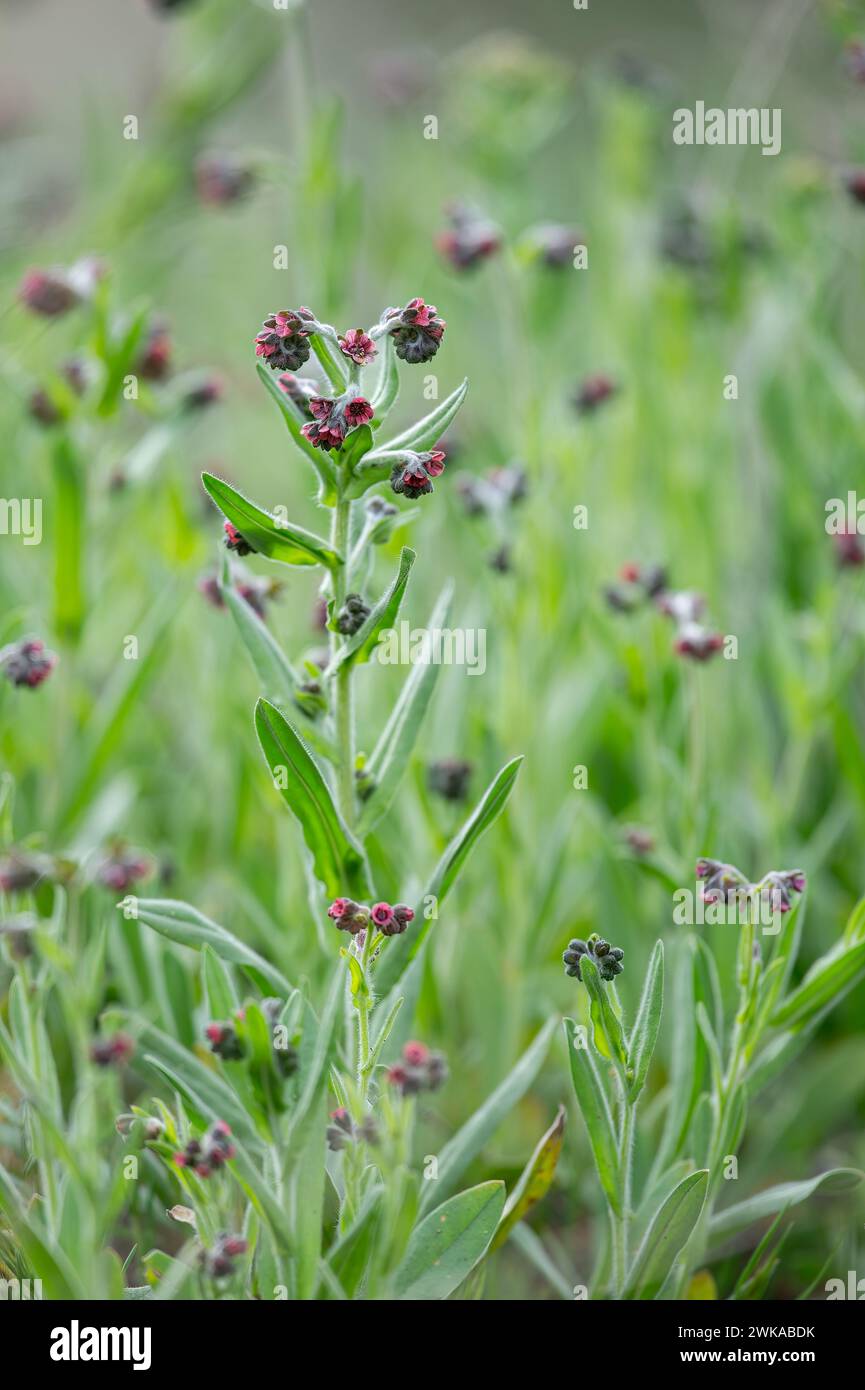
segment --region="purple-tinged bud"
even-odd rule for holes
[[[341,1150],[354,1141],[355,1135],[355,1128],[349,1113],[343,1106],[330,1113],[330,1123],[326,1129],[326,1140],[328,1148],[335,1152]]]
[[[156,382],[164,381],[170,373],[172,352],[171,341],[167,326],[162,320],[156,320],[150,326],[142,349],[139,354],[136,365],[136,372],[143,379]]]
[[[248,162],[231,156],[215,154],[201,156],[195,165],[195,180],[197,192],[202,203],[212,207],[228,206],[243,200],[251,191],[255,182],[254,170]]]
[[[99,864],[96,873],[96,879],[103,886],[115,893],[126,894],[139,882],[151,876],[154,869],[153,859],[117,840]]]
[[[471,761],[455,758],[444,758],[431,763],[427,770],[427,783],[431,791],[448,801],[457,802],[464,801],[468,793],[473,767]]]
[[[91,1044],[90,1057],[92,1062],[101,1067],[117,1066],[118,1067],[126,1065],[133,1055],[135,1050],[134,1042],[127,1034],[120,1032],[109,1038],[96,1040]]]
[[[394,339],[396,356],[410,364],[427,363],[437,354],[447,323],[440,318],[436,306],[427,304],[419,296],[409,301],[403,310],[393,308],[385,310],[381,321],[389,325],[390,336]]]
[[[642,857],[652,852],[655,847],[655,840],[653,835],[648,831],[640,827],[630,827],[625,834],[625,841],[635,854]]]
[[[495,225],[471,209],[460,204],[454,204],[445,210],[450,226],[436,238],[436,247],[455,269],[462,271],[472,269],[499,251],[501,244],[501,236]]]
[[[12,849],[0,859],[0,891],[10,893],[32,891],[44,880],[50,878],[53,870],[53,861],[46,855],[21,849]]]
[[[271,314],[264,321],[263,329],[255,338],[255,351],[273,370],[295,372],[309,359],[311,349],[308,339],[314,329],[315,319],[310,309],[302,307],[296,311],[284,310]]]
[[[217,574],[202,574],[196,582],[196,587],[209,604],[216,609],[221,610],[226,608]]]
[[[739,895],[750,892],[750,885],[744,874],[733,865],[706,858],[701,858],[696,861],[695,876],[704,883],[700,896],[704,902],[734,902]]]
[[[26,639],[16,643],[12,643],[0,650],[0,670],[14,686],[34,689],[41,685],[50,675],[58,663],[57,655],[46,648],[40,639]]]
[[[348,931],[353,937],[365,929],[369,922],[369,910],[365,907],[348,898],[337,898],[328,909],[328,916],[332,919],[339,930]]]
[[[336,629],[345,636],[353,636],[363,625],[371,611],[359,594],[351,593],[346,595],[344,603],[336,615]]]
[[[199,1253],[199,1262],[205,1275],[216,1280],[224,1279],[233,1274],[235,1269],[234,1260],[248,1250],[248,1243],[243,1236],[223,1232],[218,1235],[211,1250],[202,1249]]]
[[[57,317],[66,313],[79,303],[81,297],[71,282],[67,272],[59,268],[48,270],[31,270],[26,273],[19,288],[19,299],[31,311],[44,317]]]
[[[431,1051],[425,1044],[415,1041],[411,1041],[405,1044],[400,1061],[389,1069],[387,1075],[388,1083],[405,1096],[411,1096],[426,1091],[436,1090],[447,1080],[448,1074],[446,1059],[442,1053]]]
[[[339,345],[343,354],[359,366],[369,365],[377,356],[377,349],[373,339],[361,329],[350,329],[346,334],[339,337]]]
[[[620,387],[608,375],[598,373],[590,376],[583,381],[577,389],[573,399],[576,408],[580,414],[592,414],[619,392]]]
[[[181,399],[181,406],[184,410],[191,411],[203,410],[219,402],[224,397],[224,386],[220,378],[215,375],[211,375],[203,378],[192,386],[185,389]]]

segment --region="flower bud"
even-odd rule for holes
[[[363,625],[371,611],[359,594],[351,593],[346,596],[343,606],[338,611],[336,618],[336,627],[339,632],[346,636],[354,635]]]
[[[252,553],[257,553],[254,549],[231,522],[226,520],[223,524],[224,534],[224,541],[226,549],[239,556],[245,556]]]
[[[585,379],[578,388],[574,397],[574,405],[580,414],[590,414],[594,412],[617,393],[619,389],[618,385],[608,376],[603,374],[595,374]]]
[[[19,298],[24,305],[33,312],[44,317],[57,317],[66,313],[80,302],[81,297],[70,280],[68,273],[60,268],[45,271],[31,270],[26,273],[19,288]]]
[[[212,1052],[223,1060],[228,1061],[240,1060],[244,1055],[245,1050],[233,1025],[229,1022],[212,1022],[206,1026],[205,1032],[210,1044]]]
[[[455,758],[444,758],[430,764],[427,770],[427,782],[430,790],[444,799],[453,802],[460,802],[466,798],[474,765],[469,761]]]
[[[269,315],[264,321],[263,329],[255,338],[255,353],[265,361],[273,370],[296,372],[309,358],[311,350],[308,338],[314,330],[315,318],[309,309],[302,307],[296,311],[285,310]]]
[[[229,1277],[234,1271],[234,1259],[247,1252],[248,1244],[245,1238],[239,1235],[231,1235],[224,1232],[218,1235],[211,1250],[202,1249],[199,1253],[199,1262],[204,1273],[211,1278],[218,1280]]]
[[[161,382],[170,374],[172,349],[167,326],[163,320],[156,320],[150,325],[144,345],[139,354],[136,364],[136,371],[139,376],[148,381]]]
[[[420,1042],[413,1041],[405,1044],[400,1061],[389,1069],[387,1075],[389,1084],[405,1096],[413,1096],[425,1091],[435,1091],[448,1079],[448,1069],[445,1057],[442,1053],[432,1051]]]
[[[58,658],[55,653],[47,649],[40,639],[26,639],[9,645],[0,650],[0,670],[14,686],[35,689],[44,682],[55,668]]]
[[[833,535],[833,541],[835,546],[837,563],[842,568],[857,568],[865,564],[865,549],[856,529],[839,531]]]
[[[704,663],[715,653],[723,648],[724,642],[723,636],[697,623],[685,623],[680,626],[675,645],[676,652]]]
[[[23,892],[35,889],[42,881],[50,876],[52,869],[52,860],[46,855],[19,849],[12,849],[0,859],[0,890],[7,893]]]
[[[389,324],[390,336],[394,339],[396,356],[410,364],[427,363],[437,354],[447,323],[439,317],[435,306],[426,304],[420,297],[412,299],[402,310],[394,308],[385,310],[381,321]]]
[[[254,185],[255,175],[252,166],[246,161],[227,155],[214,154],[200,156],[195,168],[195,180],[198,196],[203,203],[212,207],[224,207],[238,202],[248,195]]]
[[[328,916],[332,919],[339,930],[347,931],[354,937],[369,924],[370,910],[348,898],[337,898],[328,909]]]
[[[434,489],[431,479],[440,475],[444,468],[445,454],[438,449],[430,452],[410,455],[408,462],[396,464],[392,470],[390,482],[393,493],[402,494],[411,499],[431,493]]]
[[[439,250],[455,269],[462,271],[472,269],[497,252],[501,246],[500,233],[493,223],[479,215],[476,211],[462,204],[453,204],[446,211],[450,227],[436,238],[436,244]]]
[[[96,1040],[91,1044],[90,1053],[91,1061],[100,1067],[123,1066],[129,1061],[134,1053],[135,1048],[133,1040],[124,1033],[120,1032],[109,1038]]]
[[[96,872],[96,880],[103,886],[115,893],[124,894],[128,893],[136,883],[149,877],[153,872],[153,861],[147,856],[127,846],[121,841],[115,841],[98,866]]]
[[[566,975],[581,980],[581,963],[585,957],[593,960],[602,979],[609,982],[623,971],[622,960],[625,952],[620,948],[611,946],[609,942],[599,937],[597,933],[593,933],[586,942],[576,938],[570,941],[562,957]]]

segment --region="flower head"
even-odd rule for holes
[[[26,639],[9,645],[0,650],[0,670],[14,686],[35,689],[45,681],[57,665],[58,658],[55,653],[47,649],[41,639]]]
[[[162,381],[170,374],[172,347],[167,325],[161,320],[156,320],[150,326],[144,344],[137,359],[136,370],[139,376],[150,381]]]
[[[265,361],[273,370],[296,372],[309,358],[311,349],[308,339],[315,327],[315,320],[311,310],[302,307],[295,311],[289,310],[279,311],[268,316],[264,321],[263,329],[255,338],[255,353]]]
[[[223,1060],[240,1060],[244,1055],[244,1048],[238,1036],[234,1025],[230,1022],[215,1021],[208,1024],[205,1030],[212,1052]]]
[[[688,622],[680,625],[675,645],[676,652],[702,663],[724,647],[724,639],[722,635],[694,622]]]
[[[255,550],[230,521],[226,520],[223,525],[224,535],[224,541],[226,549],[240,556],[244,556],[253,553],[257,553]]]
[[[366,929],[369,923],[370,914],[368,909],[349,898],[337,898],[328,909],[328,916],[332,919],[339,930],[347,931],[353,936]]]
[[[209,1129],[201,1140],[190,1138],[183,1150],[174,1155],[174,1159],[178,1166],[191,1168],[200,1178],[208,1178],[235,1157],[236,1149],[231,1139],[231,1129],[225,1121],[216,1121]]]
[[[847,529],[833,534],[837,562],[840,568],[857,568],[865,564],[865,550],[858,532],[854,529]]]
[[[448,801],[455,802],[462,801],[466,798],[473,769],[472,763],[466,760],[455,758],[444,758],[431,763],[427,770],[427,783],[431,791]]]
[[[622,961],[625,952],[620,948],[611,946],[609,942],[599,937],[598,933],[593,933],[587,940],[571,939],[562,957],[566,975],[582,980],[581,965],[584,958],[591,959],[597,967],[601,978],[609,982],[623,971]]]
[[[501,245],[501,236],[495,225],[472,209],[461,204],[454,204],[447,211],[449,227],[436,238],[437,248],[455,269],[462,271],[472,269],[497,252]]]
[[[205,1275],[213,1279],[218,1280],[230,1277],[234,1272],[234,1261],[237,1256],[246,1253],[248,1246],[246,1239],[239,1235],[231,1235],[223,1232],[217,1237],[211,1250],[202,1248],[199,1254],[199,1262]]]
[[[415,1041],[405,1043],[400,1061],[391,1067],[387,1073],[388,1083],[405,1096],[412,1096],[424,1091],[434,1091],[444,1084],[448,1076],[448,1069],[446,1059],[442,1053],[430,1050],[425,1044]]]
[[[91,1061],[100,1067],[123,1066],[130,1060],[135,1050],[134,1042],[127,1034],[120,1032],[109,1038],[95,1040],[91,1045],[90,1052]]]
[[[336,615],[336,626],[338,631],[345,636],[351,636],[358,632],[368,617],[371,610],[358,593],[351,593],[346,595],[344,603]]]
[[[255,181],[254,170],[248,162],[229,155],[212,154],[200,157],[195,167],[195,179],[198,195],[202,202],[213,207],[227,206],[240,201],[250,193]]]
[[[289,372],[283,372],[277,379],[277,385],[305,417],[312,418],[309,406],[310,398],[318,396],[318,388],[316,382],[310,378],[299,377]]]
[[[52,874],[53,863],[48,855],[16,848],[7,852],[0,860],[0,891],[11,893],[31,891]]]
[[[96,872],[97,881],[114,893],[127,894],[136,883],[147,878],[153,873],[153,862],[149,857],[117,840],[101,861]]]
[[[580,414],[589,414],[593,413],[616,394],[620,388],[610,376],[598,373],[590,376],[583,381],[577,389],[574,398],[574,405]]]
[[[372,420],[374,414],[373,407],[364,397],[348,392],[336,399],[315,396],[308,400],[308,409],[313,419],[302,427],[302,433],[313,446],[326,450],[340,449],[350,431]]]
[[[57,317],[66,313],[78,304],[81,298],[67,272],[59,267],[47,270],[31,270],[26,273],[19,288],[19,298],[24,305],[33,312],[44,317]]]
[[[393,492],[414,499],[433,491],[432,478],[439,476],[444,471],[445,461],[445,453],[439,449],[428,452],[409,455],[407,462],[396,464],[392,471],[390,481]]]
[[[343,354],[359,366],[367,365],[373,361],[377,355],[377,349],[373,339],[361,329],[357,328],[349,330],[338,338],[339,345]]]
[[[435,306],[426,304],[422,298],[418,297],[409,301],[403,309],[392,308],[386,310],[381,320],[388,324],[390,335],[394,340],[397,357],[410,364],[426,363],[437,354],[447,323],[440,318]]]

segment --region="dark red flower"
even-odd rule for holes
[[[125,1065],[131,1058],[135,1050],[134,1042],[129,1036],[121,1032],[105,1039],[98,1039],[93,1042],[90,1049],[90,1058],[97,1065],[103,1067]]]
[[[223,397],[224,387],[220,378],[211,374],[185,390],[182,399],[182,407],[188,410],[197,410],[206,408],[218,402]]]
[[[369,910],[365,907],[348,898],[338,898],[329,906],[328,913],[339,930],[344,930],[355,936],[367,927],[369,920]]]
[[[357,365],[362,366],[371,363],[377,355],[377,349],[373,340],[361,328],[349,330],[338,339],[341,351]]]
[[[389,903],[381,902],[373,906],[370,914],[373,924],[382,931],[386,933],[388,929],[394,921],[393,910]]]
[[[210,1043],[212,1052],[223,1060],[240,1060],[244,1055],[244,1049],[233,1024],[229,1022],[215,1021],[206,1026],[205,1033]]]
[[[448,1075],[447,1064],[443,1053],[431,1051],[425,1044],[415,1041],[406,1043],[403,1049],[401,1061],[390,1068],[387,1074],[389,1083],[404,1095],[415,1095],[423,1091],[433,1091],[443,1084]]]
[[[257,553],[255,550],[230,521],[226,520],[223,526],[226,549],[240,556],[244,556],[253,553]]]
[[[0,651],[0,670],[15,687],[37,688],[47,679],[57,664],[58,658],[55,653],[47,649],[40,639],[27,639],[8,645]]]
[[[837,561],[840,567],[861,567],[865,562],[865,551],[857,531],[848,529],[834,534],[833,539],[836,551]]]
[[[402,494],[412,499],[433,492],[431,479],[438,476],[443,472],[445,464],[445,454],[438,449],[430,452],[412,455],[407,462],[396,464],[392,471],[390,481],[393,493]]]
[[[722,649],[724,644],[723,636],[695,622],[685,622],[680,626],[675,646],[676,652],[704,663],[716,652]]]
[[[33,312],[46,317],[56,317],[66,313],[80,302],[81,297],[69,278],[66,272],[61,269],[46,270],[31,270],[26,273],[19,288],[19,297],[22,303]]]
[[[314,331],[315,319],[311,311],[304,306],[295,311],[285,310],[269,315],[264,321],[263,329],[255,338],[255,351],[273,370],[296,372],[309,358],[311,350],[308,337]]]
[[[578,411],[583,414],[592,413],[613,396],[619,389],[617,385],[610,377],[603,374],[595,374],[585,379],[578,388],[574,398],[574,403]]]
[[[191,1168],[199,1177],[206,1178],[236,1156],[236,1149],[230,1138],[231,1133],[230,1128],[224,1121],[216,1121],[201,1140],[190,1138],[183,1151],[175,1154],[174,1159],[178,1166]]]
[[[410,364],[424,363],[431,360],[437,352],[444,334],[446,322],[439,317],[435,306],[426,304],[420,297],[411,300],[402,310],[394,308],[386,310],[381,320],[391,325],[389,331],[394,340],[396,356]]]
[[[170,372],[171,358],[171,341],[166,324],[160,320],[152,324],[148,332],[144,346],[139,355],[136,368],[138,375],[146,380],[155,381],[164,381]]]
[[[471,209],[458,204],[447,210],[450,228],[437,236],[436,243],[439,250],[457,270],[467,270],[473,268],[497,252],[501,245],[501,238],[497,228],[490,222]]]
[[[146,879],[152,874],[154,866],[151,858],[117,841],[100,863],[96,872],[96,878],[99,883],[113,892],[123,894],[129,892],[136,882]]]
[[[371,404],[361,396],[347,393],[336,399],[314,396],[308,401],[308,408],[314,419],[302,426],[302,433],[313,446],[326,450],[339,449],[350,431],[370,421],[374,414]]]

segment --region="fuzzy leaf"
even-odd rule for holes
[[[729,1207],[713,1216],[709,1230],[714,1238],[721,1238],[732,1235],[755,1222],[806,1200],[823,1186],[829,1192],[849,1191],[860,1184],[865,1175],[858,1169],[838,1167],[804,1181],[784,1183],[764,1190],[749,1199]]]
[[[201,474],[204,487],[218,507],[255,551],[272,560],[296,566],[306,566],[320,564],[332,570],[342,563],[342,559],[324,539],[294,524],[282,523],[254,503],[223,480],[205,472]]]
[[[263,981],[266,988],[282,996],[290,995],[293,988],[281,973],[250,947],[188,904],[173,899],[135,899],[135,920],[139,921],[178,944],[198,950],[207,944],[222,960],[242,966],[258,981]]]
[[[797,1029],[803,1026],[823,1008],[840,1000],[865,974],[865,940],[851,947],[845,947],[843,942],[815,962],[800,984],[775,1010],[770,1021],[773,1026]]]
[[[255,708],[255,726],[263,754],[286,805],[299,822],[317,877],[331,898],[345,893],[365,900],[370,894],[369,871],[361,848],[346,829],[338,813],[325,780],[306,743],[275,706],[260,698]]]
[[[507,1201],[491,1249],[495,1250],[506,1241],[512,1230],[546,1194],[552,1183],[563,1143],[566,1114],[564,1107],[560,1106],[555,1120],[540,1140]]]
[[[663,1010],[664,968],[664,953],[663,942],[658,940],[651,956],[638,1011],[628,1043],[628,1067],[633,1076],[629,1083],[629,1099],[633,1104],[642,1090],[655,1048]]]
[[[565,1018],[564,1028],[574,1089],[588,1134],[600,1182],[609,1203],[615,1212],[621,1214],[621,1203],[618,1154],[614,1125],[607,1098],[586,1038],[582,1046],[577,1046],[577,1025],[573,1019]]]
[[[635,1257],[622,1294],[622,1298],[654,1298],[660,1291],[669,1274],[675,1260],[689,1238],[700,1216],[705,1201],[708,1181],[708,1170],[702,1169],[691,1174],[680,1182],[658,1210]]]
[[[494,1234],[504,1206],[506,1193],[503,1181],[490,1181],[466,1190],[439,1206],[420,1222],[411,1235],[405,1257],[395,1276],[395,1295],[402,1300],[442,1300],[455,1290],[485,1253]]]
[[[468,390],[468,381],[465,380],[443,401],[438,404],[428,415],[380,447],[383,452],[390,452],[402,450],[425,451],[433,447],[441,438],[452,422],[464,401]]]
[[[401,551],[398,572],[388,589],[375,605],[359,630],[342,645],[327,671],[327,676],[332,676],[346,664],[364,663],[369,661],[377,645],[380,634],[393,627],[401,607],[409,576],[417,554],[412,549],[405,547]]]

